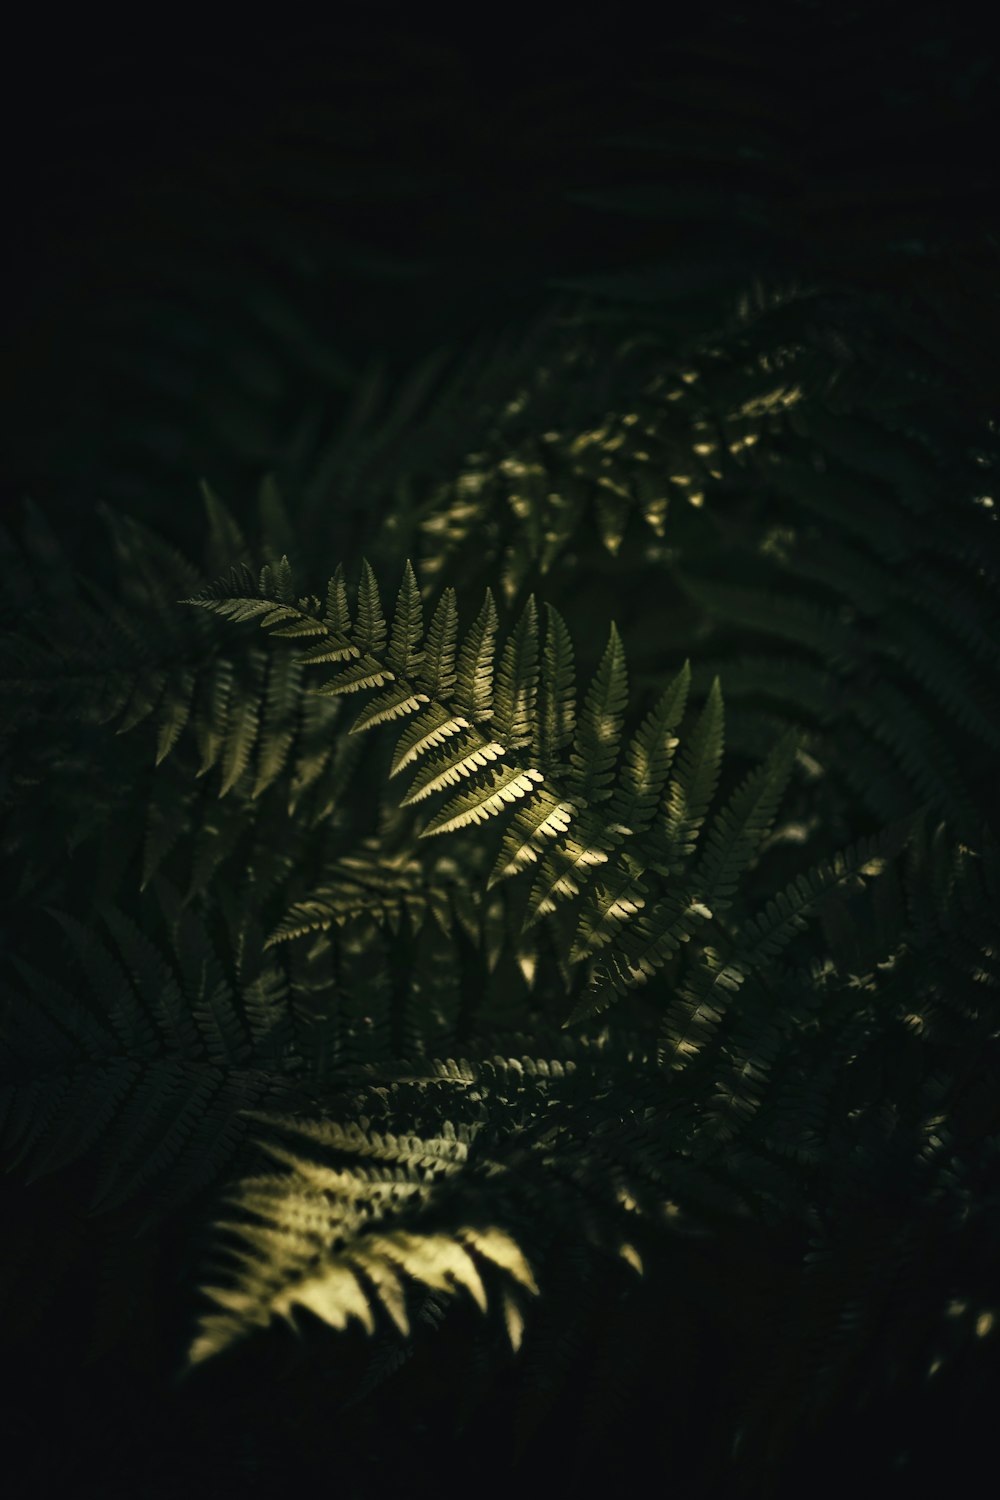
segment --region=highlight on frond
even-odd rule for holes
[[[532,1269],[515,1237],[495,1224],[469,1221],[447,1230],[422,1227],[419,1216],[431,1210],[444,1187],[465,1168],[475,1131],[443,1121],[439,1135],[392,1134],[326,1121],[304,1123],[291,1118],[257,1116],[263,1123],[298,1142],[295,1150],[269,1138],[260,1143],[281,1171],[245,1179],[228,1199],[236,1215],[216,1225],[228,1242],[217,1245],[217,1260],[225,1281],[202,1288],[214,1309],[205,1314],[188,1358],[196,1365],[278,1317],[296,1327],[296,1314],[307,1311],[337,1330],[357,1320],[370,1335],[384,1318],[403,1336],[409,1335],[414,1308],[428,1292],[451,1298],[464,1291],[484,1314],[493,1299],[508,1300],[514,1287],[535,1295],[538,1290]]]
[[[490,591],[467,632],[459,630],[453,593],[442,594],[425,639],[419,585],[407,563],[391,626],[382,617],[377,579],[365,563],[352,618],[341,574],[330,585],[327,617],[335,630],[339,671],[317,690],[324,696],[378,689],[353,720],[352,734],[405,720],[391,759],[390,777],[411,772],[399,808],[413,812],[416,836],[427,839],[506,820],[486,888],[528,875],[521,906],[525,929],[566,911],[572,928],[558,939],[562,964],[591,974],[587,998],[577,1000],[571,1018],[594,1013],[616,996],[661,969],[706,921],[725,910],[771,828],[792,769],[798,742],[789,734],[708,825],[707,839],[701,838],[723,767],[723,701],[717,679],[690,729],[681,733],[692,677],[686,661],[631,735],[625,733],[629,678],[624,645],[615,625],[577,708],[572,640],[559,612],[547,607],[543,638],[536,601],[530,597],[504,640]],[[275,597],[264,628],[288,628]],[[326,664],[322,641],[310,652],[314,664]],[[316,629],[328,628],[305,599]]]

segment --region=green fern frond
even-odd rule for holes
[[[610,794],[610,785],[618,756],[628,691],[624,650],[616,627],[612,624],[608,644],[588,691],[578,720],[570,760],[569,783],[572,791],[586,803],[602,800]]]
[[[502,880],[510,878],[528,869],[541,858],[547,843],[565,835],[576,812],[575,803],[559,799],[545,788],[539,788],[528,805],[516,812],[505,833],[499,854],[489,881],[489,887]]]
[[[543,781],[542,773],[533,769],[523,771],[514,765],[498,771],[492,770],[487,772],[488,779],[451,799],[431,820],[421,833],[426,837],[451,832],[495,817],[516,801],[533,794],[537,784]]]
[[[493,696],[493,660],[494,642],[498,626],[496,610],[491,592],[487,590],[485,601],[479,615],[462,643],[458,658],[455,693],[457,705],[477,724],[489,718],[492,714]]]
[[[442,593],[428,629],[421,662],[417,672],[418,682],[436,699],[447,701],[452,697],[457,680],[456,653],[458,637],[458,620],[455,590],[447,587]]]
[[[537,610],[532,596],[504,647],[496,678],[494,708],[491,728],[499,740],[510,750],[517,751],[530,747],[538,740],[537,696],[538,684],[538,643]]]
[[[609,819],[626,827],[636,834],[644,833],[651,825],[656,815],[679,741],[674,733],[683,716],[691,679],[690,664],[686,662],[632,738],[626,751],[618,783],[608,809]]]
[[[462,732],[461,740],[446,745],[441,751],[428,757],[421,769],[415,774],[406,796],[401,799],[401,806],[409,806],[464,779],[469,779],[506,754],[505,746],[487,738],[471,728]]]
[[[537,866],[525,911],[529,925],[554,912],[559,903],[580,898],[595,869],[611,863],[607,877],[583,901],[571,957],[577,962],[614,939],[646,906],[645,870],[668,871],[692,854],[718,780],[722,755],[722,700],[716,683],[667,787],[691,673],[685,665],[631,740],[617,774],[627,700],[626,662],[620,637],[614,628],[585,698],[567,765],[561,761],[570,719],[566,695],[572,683],[572,648],[558,615],[550,615],[540,702],[538,696],[538,628],[534,600],[529,600],[503,651],[495,688],[493,682],[493,640],[498,624],[490,595],[460,650],[455,683],[457,706],[480,717],[499,738],[489,739],[451,704],[426,699],[403,674],[363,711],[353,727],[359,730],[412,711],[414,717],[397,746],[391,774],[414,762],[417,768],[401,808],[412,808],[443,790],[468,782],[418,830],[424,839],[487,822],[523,801],[503,837],[488,886]],[[718,901],[725,903],[769,828],[791,764],[790,742],[722,815],[698,878]],[[708,909],[704,897],[688,895],[661,932],[651,909],[642,913],[625,970],[615,955],[605,954],[620,976],[634,969],[645,976],[663,963]],[[400,595],[407,652],[415,657],[423,649],[412,608],[420,592],[409,570]],[[352,686],[374,685],[386,669],[379,658],[366,654],[347,670]],[[560,758],[541,768],[518,762],[515,752],[549,743]],[[369,569],[362,584],[370,601],[378,591]],[[441,615],[441,635],[451,635],[449,603]],[[301,914],[311,922],[328,909],[321,905]],[[603,801],[614,816],[602,818],[596,808]],[[334,679],[333,692],[345,686],[343,671]],[[656,909],[674,912],[674,896]],[[362,643],[370,645],[371,628],[364,626]],[[659,815],[664,821],[661,831],[650,833]]]
[[[4,1128],[21,1164],[36,1178],[73,1166],[87,1176],[92,1207],[106,1213],[144,1193],[162,1211],[215,1181],[239,1150],[246,1132],[238,1112],[280,1096],[285,1023],[275,1006],[282,995],[276,971],[263,964],[248,967],[242,992],[256,1023],[248,1033],[235,995],[202,928],[189,913],[183,916],[169,959],[121,912],[108,906],[104,919],[114,947],[65,913],[56,914],[87,983],[83,997],[73,1000],[33,967],[19,964],[24,992],[8,1000],[2,1029]],[[24,1131],[24,1105],[42,1087],[51,1101],[47,1115],[34,1111],[32,1132]]]
[[[716,678],[690,737],[682,747],[676,772],[669,784],[663,835],[668,863],[689,858],[693,851],[717,787],[721,767],[724,738],[724,711],[720,684]]]
[[[910,832],[907,824],[861,842],[810,869],[766,904],[763,910],[738,927],[727,954],[706,948],[689,985],[685,987],[669,1010],[664,1028],[662,1058],[678,1068],[697,1052],[721,1018],[731,997],[753,971],[775,960],[798,933],[806,927],[807,920],[827,894],[841,885],[863,885],[866,874],[881,872],[887,860],[900,852]]]
[[[237,1266],[235,1287],[207,1286],[204,1293],[222,1310],[206,1314],[190,1355],[193,1363],[209,1357],[278,1316],[293,1321],[296,1308],[308,1310],[336,1329],[356,1318],[372,1334],[378,1312],[387,1316],[403,1336],[410,1330],[407,1288],[412,1282],[449,1297],[466,1290],[484,1313],[488,1307],[483,1271],[537,1293],[531,1269],[515,1239],[497,1226],[471,1223],[443,1233],[407,1227],[414,1209],[430,1205],[438,1183],[444,1183],[468,1161],[468,1151],[451,1126],[440,1140],[341,1130],[333,1124],[305,1129],[297,1120],[273,1120],[283,1133],[306,1134],[310,1157],[269,1143],[268,1152],[287,1170],[284,1177],[247,1179],[233,1202],[245,1218],[219,1225],[238,1243],[227,1255]],[[343,1166],[321,1165],[312,1153],[325,1147]],[[372,1178],[364,1163],[373,1159],[384,1163],[389,1175]]]
[[[556,761],[573,741],[575,732],[576,696],[574,656],[570,633],[563,618],[551,604],[546,604],[547,629],[541,664],[541,707],[538,739],[534,751],[546,764]]]
[[[394,929],[405,915],[418,933],[428,916],[432,916],[443,930],[450,931],[453,919],[452,906],[459,899],[453,882],[435,867],[428,869],[413,851],[390,859],[367,849],[341,857],[326,869],[323,881],[290,908],[267,940],[268,946],[312,933],[328,931],[332,926],[344,926],[368,915]]]
[[[381,606],[378,584],[370,564],[365,560],[362,564],[362,572],[358,590],[357,615],[354,627],[355,643],[362,657],[382,658],[386,649],[387,624]],[[397,654],[405,655],[409,649],[409,635],[413,624],[414,608],[419,609],[419,596],[415,589],[415,583],[404,578],[399,597],[405,613],[396,642]]]
[[[411,677],[419,673],[421,648],[424,635],[420,593],[411,563],[407,562],[394,613],[391,636],[386,654],[386,660],[397,676]]]
[[[472,724],[464,716],[451,714],[447,708],[437,703],[431,703],[406,729],[397,743],[389,775],[394,777],[426,753],[444,744],[447,739],[464,730],[472,730]]]
[[[482,1432],[611,1408],[615,1386],[687,1423],[683,1356],[672,1375],[657,1354],[667,1336],[733,1372],[708,1431],[721,1493],[737,1468],[752,1488],[815,1418],[834,1426],[883,1387],[902,1411],[941,1351],[989,1348],[997,1157],[998,862],[990,823],[996,746],[997,432],[935,366],[921,300],[949,296],[940,263],[904,309],[836,287],[757,288],[697,337],[677,307],[592,305],[553,319],[546,347],[519,351],[511,390],[452,374],[446,411],[434,411],[443,359],[431,359],[392,402],[370,377],[300,501],[262,484],[249,526],[206,487],[208,571],[138,524],[107,514],[113,555],[95,582],[31,512],[18,542],[3,534],[0,775],[3,850],[15,860],[9,933],[25,946],[0,980],[0,1123],[16,1174],[58,1178],[11,1199],[32,1225],[27,1257],[9,1250],[14,1303],[60,1259],[104,1307],[135,1229],[172,1219],[140,1261],[150,1287],[191,1250],[203,1210],[219,1229],[195,1363],[281,1321],[368,1332],[323,1357],[334,1401],[352,1400],[397,1370],[397,1415],[421,1389],[459,1425],[480,1395]],[[299,582],[301,562],[336,550],[344,526],[370,548],[354,589],[340,568],[314,596]],[[51,909],[60,910],[68,952],[45,957]],[[959,1291],[971,1312],[912,1311]],[[349,524],[328,515],[328,493],[353,497]],[[667,273],[653,267],[629,288],[662,293]],[[578,705],[574,645],[591,672]],[[660,201],[649,188],[629,190],[638,212]],[[623,1351],[645,1362],[619,1381]],[[760,1340],[774,1356],[758,1381]]]
[[[404,1336],[412,1323],[412,1282],[450,1297],[464,1289],[485,1313],[497,1300],[512,1343],[519,1344],[527,1311],[518,1292],[535,1296],[541,1285],[532,1262],[551,1240],[551,1227],[516,1228],[527,1216],[549,1218],[570,1208],[581,1233],[580,1253],[621,1245],[622,1149],[616,1112],[593,1100],[594,1068],[613,1051],[566,1042],[566,1058],[497,1057],[425,1063],[424,1069],[376,1073],[357,1101],[366,1112],[365,1124],[255,1113],[269,1134],[261,1143],[280,1172],[244,1178],[229,1200],[238,1213],[216,1225],[225,1239],[215,1261],[224,1278],[204,1289],[214,1308],[204,1316],[190,1358],[204,1360],[281,1316],[291,1320],[296,1308],[309,1308],[334,1328],[344,1329],[353,1318],[372,1334],[384,1317]],[[462,1207],[478,1202],[475,1185],[493,1180],[504,1165],[514,1199],[497,1198],[487,1217]],[[552,1140],[561,1137],[577,1167],[563,1175],[551,1160]],[[594,1222],[591,1203],[602,1199],[609,1223]],[[574,1110],[588,1100],[589,1125],[574,1124]],[[409,1113],[415,1128],[403,1128]]]
[[[691,879],[700,899],[713,911],[725,908],[730,902],[739,879],[771,830],[791,773],[797,748],[797,737],[789,735],[777,745],[764,763],[748,778],[714,819]]]

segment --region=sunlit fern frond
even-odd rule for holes
[[[393,1325],[404,1337],[409,1331],[416,1287],[451,1295],[468,1291],[484,1313],[492,1303],[516,1349],[530,1311],[523,1300],[546,1286],[538,1269],[578,1236],[580,1253],[617,1255],[641,1266],[628,1225],[640,1202],[655,1226],[665,1215],[659,1195],[670,1178],[670,1156],[678,1146],[647,1131],[646,1151],[632,1152],[635,1130],[622,1116],[620,1103],[593,1088],[606,1069],[627,1062],[611,1049],[565,1043],[563,1057],[436,1060],[406,1068],[370,1068],[370,1082],[357,1081],[350,1094],[359,1117],[258,1116],[271,1171],[242,1180],[230,1199],[236,1213],[216,1226],[224,1235],[207,1295],[217,1306],[204,1317],[190,1357],[203,1360],[281,1316],[293,1322],[296,1309],[307,1309],[336,1329],[357,1319],[370,1332]],[[646,1061],[633,1051],[630,1063],[643,1098],[654,1098],[653,1080],[638,1082]]]
[[[342,575],[330,581],[325,609],[316,596],[295,598],[289,573],[266,568],[257,580],[245,569],[188,601],[238,623],[255,621],[276,636],[317,636],[303,661],[340,670],[315,690],[325,697],[379,690],[351,727],[354,733],[408,717],[392,758],[392,774],[414,768],[401,807],[414,809],[413,831],[420,840],[473,828],[507,817],[489,885],[531,873],[523,916],[528,926],[571,902],[577,935],[560,957],[578,964],[609,943],[615,973],[639,983],[731,899],[738,882],[769,833],[796,755],[790,734],[716,816],[702,862],[691,862],[718,783],[723,749],[723,699],[716,683],[671,772],[691,674],[685,665],[626,744],[623,730],[628,691],[625,650],[615,627],[578,711],[571,712],[574,676],[570,639],[560,615],[550,607],[543,642],[533,600],[529,600],[501,649],[497,643],[498,620],[490,593],[467,635],[458,634],[451,593],[442,595],[425,646],[418,585],[407,564],[390,632],[373,572],[364,566],[353,619]],[[279,931],[284,937],[345,918],[352,909],[347,887],[339,899],[317,892]],[[614,955],[631,921],[646,907],[650,881],[654,889],[627,958]],[[454,683],[452,695],[432,696],[422,689]]]

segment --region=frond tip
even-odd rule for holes
[[[225,1251],[235,1264],[230,1284],[202,1288],[215,1309],[205,1315],[189,1353],[189,1364],[197,1365],[278,1318],[297,1328],[299,1315],[306,1311],[338,1331],[357,1321],[370,1335],[384,1317],[404,1336],[409,1334],[412,1295],[421,1290],[449,1298],[465,1291],[484,1314],[491,1303],[487,1285],[494,1281],[505,1300],[516,1290],[538,1293],[534,1275],[524,1252],[511,1234],[495,1225],[461,1224],[451,1232],[424,1230],[397,1221],[431,1199],[436,1171],[447,1178],[462,1168],[468,1152],[450,1125],[439,1140],[375,1134],[356,1126],[343,1129],[330,1122],[312,1125],[276,1118],[272,1123],[304,1138],[313,1151],[322,1142],[338,1164],[324,1165],[277,1144],[267,1149],[285,1169],[281,1175],[246,1180],[231,1198],[239,1217],[217,1225],[239,1247]]]
[[[355,1320],[371,1335],[375,1330],[377,1310],[381,1309],[404,1337],[411,1332],[405,1285],[409,1282],[451,1298],[465,1290],[484,1314],[490,1306],[479,1263],[535,1295],[538,1290],[530,1267],[518,1245],[508,1234],[494,1227],[480,1228],[462,1227],[453,1234],[418,1234],[400,1230],[362,1235],[350,1248],[324,1259],[319,1268],[291,1277],[270,1295],[207,1285],[202,1292],[223,1311],[206,1315],[188,1354],[190,1366],[202,1363],[253,1331],[280,1317],[295,1327],[297,1312],[310,1312],[333,1329],[342,1330]],[[266,1242],[257,1235],[247,1237],[263,1251]],[[269,1269],[271,1277],[289,1268],[273,1265],[273,1257]],[[283,1231],[294,1235],[291,1223]]]

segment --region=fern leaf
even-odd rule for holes
[[[160,705],[168,680],[168,674],[163,671],[154,671],[148,674],[143,674],[136,678],[116,731],[118,735],[127,733],[150,716]]]
[[[608,809],[609,819],[626,827],[636,834],[645,832],[657,813],[678,743],[674,732],[683,717],[691,678],[690,663],[686,663],[669,685],[630,742],[626,752],[615,792]]]
[[[291,567],[287,556],[281,556],[272,564],[267,562],[260,570],[258,588],[261,596],[277,600],[281,605],[290,604],[295,600]]]
[[[401,683],[381,694],[373,700],[360,712],[351,726],[350,733],[355,734],[414,713],[429,702],[427,694],[411,691],[409,683]]]
[[[335,697],[345,693],[363,691],[375,688],[380,688],[388,681],[393,681],[393,673],[375,657],[365,654],[354,660],[337,675],[320,686],[311,690],[315,695],[323,697]]]
[[[570,961],[579,962],[600,948],[617,939],[625,923],[630,922],[645,906],[649,888],[642,881],[642,866],[626,857],[612,871],[597,882],[590,901],[586,903],[581,913]]]
[[[338,566],[328,583],[325,606],[322,623],[316,633],[324,635],[322,639],[297,660],[303,665],[310,665],[344,661],[361,655],[358,647],[351,639],[352,623],[348,605],[346,584],[342,564]]]
[[[763,911],[740,928],[727,955],[707,947],[691,982],[683,988],[665,1023],[661,1056],[677,1068],[698,1052],[728,1005],[727,997],[740,988],[748,976],[765,961],[772,962],[806,925],[809,916],[830,892],[845,883],[863,883],[866,869],[879,869],[903,847],[909,835],[909,825],[905,823],[856,844],[809,870],[767,903]]]
[[[316,645],[295,659],[299,665],[308,666],[339,662],[356,658],[360,655],[357,647],[352,643],[341,640],[334,636],[325,636]]]
[[[547,766],[558,760],[573,740],[575,729],[576,692],[574,658],[571,638],[564,619],[552,605],[546,605],[547,624],[545,643],[541,661],[540,720],[538,740],[534,747],[535,755]]]
[[[430,750],[441,746],[449,738],[462,731],[472,729],[470,721],[462,716],[451,714],[447,708],[433,701],[420,712],[404,731],[396,745],[390,769],[390,777],[394,777]]]
[[[710,917],[711,913],[697,898],[681,892],[665,897],[642,912],[639,917],[603,955],[597,965],[589,988],[576,1004],[565,1024],[569,1025],[601,1013],[628,991],[647,982],[691,937],[699,924]]]
[[[246,542],[238,525],[222,500],[204,479],[199,483],[209,525],[209,536],[208,551],[210,564],[216,568],[224,567],[243,557],[247,550]]]
[[[763,764],[748,778],[714,819],[699,862],[692,876],[692,884],[708,907],[713,910],[724,909],[729,903],[742,873],[770,831],[791,773],[797,748],[797,736],[791,732],[774,749]]]
[[[494,1226],[483,1229],[467,1228],[459,1229],[459,1238],[482,1256],[507,1273],[516,1282],[534,1296],[539,1290],[530,1265],[521,1248],[509,1234]]]
[[[232,663],[224,658],[217,658],[213,672],[206,674],[195,715],[194,730],[202,761],[195,775],[204,776],[217,764],[226,742],[230,704],[234,686],[234,672]]]
[[[257,699],[261,674],[259,670],[255,674],[256,680],[242,701],[232,706],[228,714],[226,737],[222,750],[221,760],[222,780],[218,796],[223,797],[239,782],[248,766],[257,737],[259,723]]]
[[[610,795],[610,784],[619,751],[624,712],[627,700],[627,674],[624,650],[617,628],[612,624],[608,643],[586,696],[578,722],[570,762],[570,787],[586,802],[601,800]]]
[[[671,781],[668,793],[665,822],[665,843],[671,859],[686,859],[694,850],[698,836],[717,787],[723,753],[724,713],[720,684],[716,678],[691,734],[685,741],[678,759],[677,772]]]
[[[543,779],[542,773],[534,769],[522,770],[514,765],[499,771],[493,771],[486,782],[458,795],[446,804],[422,832],[421,838],[449,832],[474,824],[481,823],[504,812],[510,804],[534,793],[536,787]]]
[[[469,729],[458,742],[427,758],[417,772],[407,794],[401,801],[401,806],[409,806],[424,799],[433,793],[470,777],[507,753],[504,746],[481,735],[475,730]]]
[[[273,473],[264,476],[258,488],[257,497],[257,515],[264,548],[271,561],[285,555],[295,557],[296,550],[294,527]]]
[[[548,843],[564,834],[568,829],[576,811],[573,803],[560,799],[546,788],[541,788],[531,803],[516,812],[504,836],[496,862],[488,882],[487,890],[500,881],[515,876],[536,862]]]
[[[456,685],[456,654],[458,627],[456,596],[453,588],[447,588],[443,592],[431,620],[428,630],[422,658],[417,669],[417,682],[437,701],[450,701]]]
[[[318,635],[324,633],[324,627],[312,611],[314,604],[318,610],[318,601],[304,601],[299,605],[276,599],[273,592],[261,595],[261,582],[267,590],[279,587],[268,568],[258,582],[247,567],[232,569],[229,575],[200,594],[182,599],[181,603],[206,609],[236,623],[245,623],[255,619],[260,626],[278,636],[287,635],[292,637]]]
[[[398,594],[386,659],[396,676],[412,677],[419,668],[423,635],[423,619],[420,593],[411,563],[407,561],[401,586]]]
[[[295,736],[295,719],[300,694],[302,673],[300,663],[284,653],[276,653],[269,660],[262,723],[257,745],[256,775],[252,792],[254,798],[259,797],[276,779],[285,767]]]
[[[237,1010],[231,986],[201,922],[189,907],[179,916],[175,930],[177,961],[187,1006],[211,1061],[222,1067],[244,1062],[250,1053],[249,1039]]]
[[[475,723],[483,722],[491,716],[493,699],[493,666],[494,644],[498,623],[496,609],[492,594],[488,589],[481,611],[461,646],[457,667],[455,695],[457,706]]]
[[[626,857],[631,879],[640,877],[649,859],[640,843],[634,842],[636,833],[641,832],[652,802],[649,784],[634,782],[630,788],[620,786],[606,820],[588,812],[578,822],[575,835],[548,855],[535,883],[529,903],[531,921],[554,910],[556,901],[577,896],[596,868],[606,864],[614,851],[624,844],[629,851]],[[599,908],[609,898],[607,882],[602,882],[597,892],[588,899],[581,918],[587,931],[602,917]],[[618,821],[614,812],[626,812],[639,829]],[[674,752],[669,740],[663,757],[662,776],[666,774],[668,758]]]
[[[354,642],[363,658],[383,659],[386,647],[387,627],[381,605],[377,580],[370,564],[364,559],[358,592],[357,613],[354,629]]]
[[[866,869],[881,870],[887,860],[895,857],[905,845],[912,831],[912,820],[906,819],[881,833],[861,840],[827,861],[823,861],[800,876],[767,902],[763,910],[741,928],[737,948],[739,964],[752,967],[763,961],[775,958],[803,926],[806,918],[828,892],[841,884],[864,880]]]
[[[619,842],[619,835],[589,811],[578,816],[569,835],[546,854],[532,887],[528,901],[529,925],[554,911],[557,902],[577,896],[596,868],[607,863],[610,853]]]
[[[537,609],[533,595],[527,601],[521,616],[504,649],[497,675],[492,730],[511,750],[520,750],[530,745],[535,736],[538,677],[538,648]]]
[[[193,671],[182,671],[164,694],[158,727],[155,764],[159,766],[174,748],[189,719],[192,710],[196,686],[196,677]]]

